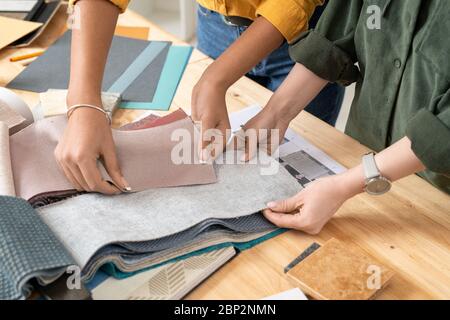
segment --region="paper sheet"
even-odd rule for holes
[[[43,92],[51,88],[56,89],[67,89],[69,80],[71,31],[68,31],[60,38],[39,57],[6,86],[9,88],[37,92]],[[136,57],[152,42],[116,36],[114,36],[112,42],[105,69],[102,91],[107,91],[111,86],[128,68],[135,61]],[[122,100],[131,101],[148,102],[152,101],[156,91],[161,73],[163,69],[170,46],[171,42],[156,42],[164,45],[165,49],[143,70],[141,74],[127,89],[122,95]]]
[[[115,35],[125,37],[142,40],[148,40],[149,32],[150,31],[148,27],[141,27],[121,26],[117,26],[115,30]]]
[[[301,136],[293,131],[292,129],[288,128],[283,141],[279,148],[279,153],[280,161],[283,165],[298,181],[301,186],[305,187],[310,183],[322,177],[341,173],[347,170],[346,168]],[[261,106],[254,105],[237,112],[231,113],[230,118],[232,132],[236,132],[241,129],[241,125],[243,125],[262,110]]]
[[[171,136],[176,129],[186,130],[193,138],[195,129],[192,122],[188,117],[179,121],[158,127],[135,131],[127,131],[113,130],[113,136],[116,146],[117,157],[123,174],[129,183],[133,191],[140,191],[151,188],[214,183],[216,179],[212,165],[200,165],[197,158],[197,152],[192,152],[191,164],[175,164],[171,158],[171,152],[178,141],[172,141]],[[65,116],[58,116],[41,120],[10,137],[10,149],[15,188],[18,196],[28,200],[37,195],[55,191],[73,190],[73,187],[59,168],[54,157],[54,151],[64,131],[67,121]],[[99,168],[105,180],[111,181],[103,166],[99,162]],[[198,141],[192,138],[191,145],[191,150],[197,150],[194,144]]]
[[[1,49],[11,44],[15,41],[19,39],[37,29],[43,24],[41,23],[33,22],[15,19],[0,16],[0,30],[1,34],[0,39],[0,49]]]
[[[270,300],[274,301],[279,300],[308,300],[304,293],[298,288],[293,288],[295,289],[288,290],[275,295],[264,298],[261,300]]]
[[[182,261],[175,262],[153,269],[147,271],[126,279],[120,280],[110,277],[101,282],[102,283],[92,289],[92,293],[94,300],[122,300],[126,299],[137,300],[156,300],[167,299],[172,300],[180,299],[193,289],[234,256],[236,252],[234,248],[228,247],[203,254],[198,256],[194,256]]]
[[[6,123],[0,121],[0,195],[15,196],[15,191],[13,178],[11,164],[9,142],[9,129]]]

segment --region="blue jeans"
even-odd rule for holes
[[[197,32],[198,42],[198,49],[215,60],[233,43],[234,43],[248,27],[231,26],[225,23],[222,15],[203,7],[199,6],[198,13],[198,28]],[[281,46],[254,67],[247,75],[247,76],[270,90],[275,91],[281,84],[287,76],[295,64],[290,58],[288,51],[288,45],[285,41]],[[344,88],[336,84],[328,84],[314,100],[307,106],[306,110],[317,117],[334,126],[339,113],[345,91]]]

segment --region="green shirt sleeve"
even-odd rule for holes
[[[450,176],[450,88],[440,99],[433,101],[433,105],[428,108],[420,109],[414,117],[408,122],[407,127],[406,134],[411,141],[413,151],[416,155],[428,169],[434,172],[444,174]],[[436,110],[435,113],[429,110]]]
[[[344,85],[348,85],[356,81],[359,75],[359,69],[354,65],[357,61],[354,38],[356,28],[362,8],[362,0],[332,0],[328,5],[318,23],[317,27],[300,35],[291,45],[289,50],[291,58],[296,62],[300,63],[320,77],[331,82],[337,82]]]

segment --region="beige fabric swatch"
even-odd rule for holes
[[[42,118],[60,115],[65,115],[67,111],[68,106],[66,104],[67,90],[53,89],[49,89],[48,91],[40,93],[40,108],[42,108]],[[101,98],[102,100],[102,105],[104,109],[111,117],[116,108],[121,102],[121,97],[119,93],[102,92]],[[35,119],[36,121],[41,119]]]
[[[4,122],[0,121],[0,195],[15,196],[15,192],[13,179],[12,172],[10,155],[9,140],[9,130],[8,125]]]
[[[186,129],[193,137],[194,133],[194,126],[189,117],[163,126],[135,131],[125,131],[113,130],[113,137],[115,142],[118,159],[123,174],[129,183],[133,191],[140,191],[152,188],[205,184],[217,182],[213,165],[191,164],[174,164],[171,158],[172,149],[179,143],[171,140],[172,133],[177,129]],[[54,151],[60,138],[64,131],[67,121],[65,116],[58,116],[40,120],[10,137],[10,148],[13,176],[17,195],[27,200],[38,194],[56,191],[73,190],[72,186],[59,168],[54,156]],[[112,181],[99,161],[98,166],[105,180]],[[191,149],[197,150],[193,143],[197,140],[192,138]],[[197,159],[193,158],[193,163],[198,163]],[[194,158],[197,152],[192,152]]]

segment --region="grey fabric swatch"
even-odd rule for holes
[[[106,263],[112,263],[121,273],[131,273],[158,266],[168,263],[172,260],[182,257],[188,257],[202,250],[222,244],[231,242],[236,243],[243,243],[250,242],[265,236],[273,232],[274,230],[256,233],[241,233],[229,230],[217,230],[202,234],[196,238],[177,247],[149,254],[114,254],[101,256],[86,267],[82,275],[84,280],[89,281],[94,275],[96,270]]]
[[[32,63],[21,73],[7,85],[8,88],[24,90],[36,92],[43,92],[49,89],[68,89],[70,61],[70,53],[71,31],[68,31],[59,39],[41,56]],[[128,67],[143,50],[148,46],[149,42],[147,41],[114,36],[106,65],[102,89],[103,91],[107,91],[116,80]],[[122,100],[126,101],[145,102],[152,102],[159,80],[171,43],[166,41],[166,47],[128,88],[122,95]]]
[[[178,233],[208,219],[227,219],[250,215],[266,207],[267,202],[291,196],[299,190],[298,182],[281,166],[276,174],[262,176],[260,164],[241,164],[239,165],[217,165],[218,184],[208,185],[153,189],[131,194],[125,194],[111,197],[95,194],[86,194],[37,209],[41,217],[61,240],[80,266],[84,268],[95,253],[101,248],[111,243],[149,241]],[[261,156],[269,159],[260,159],[262,164],[276,161],[261,152]],[[80,241],[80,239],[89,239],[89,241]]]
[[[223,236],[222,243],[227,242],[227,236],[232,233],[238,240],[240,236],[246,237],[251,235],[269,231],[271,232],[277,229],[274,225],[264,218],[262,214],[257,213],[247,216],[230,219],[208,219],[184,231],[165,237],[153,240],[140,242],[127,242],[110,244],[98,250],[85,267],[82,272],[83,276],[95,274],[97,268],[106,263],[119,259],[125,263],[134,271],[140,270],[135,266],[145,263],[150,267],[155,258],[169,254],[193,243],[197,245],[206,241]],[[191,252],[187,251],[182,254],[187,254]],[[108,257],[116,257],[110,259]]]
[[[56,237],[48,227],[39,217],[35,211],[25,200],[12,197],[0,196],[0,299],[22,299],[26,297],[30,290],[29,281],[34,277],[43,284],[51,282],[59,277],[65,271],[67,266],[75,264],[74,260]]]

